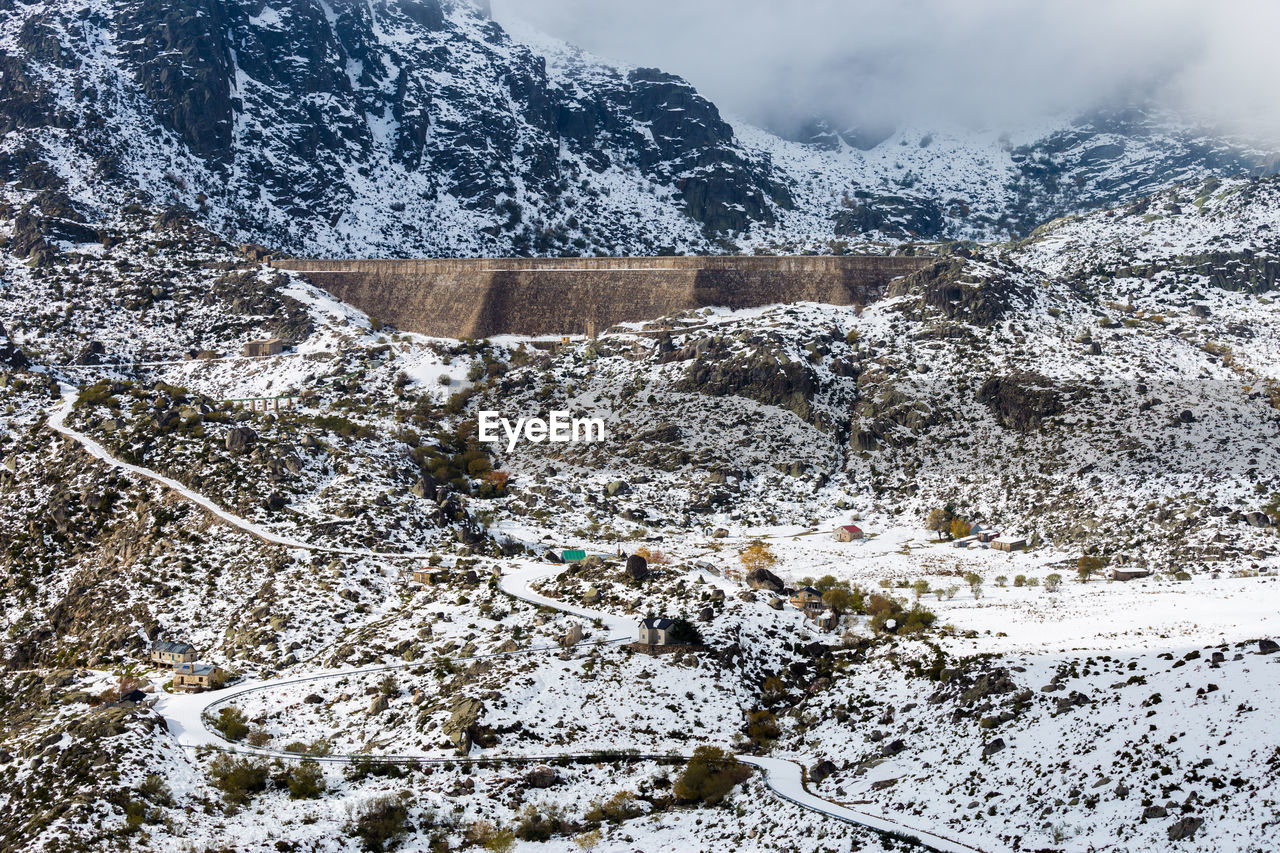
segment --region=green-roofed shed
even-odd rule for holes
[[[585,550],[577,549],[565,549],[562,553],[562,559],[566,562],[575,562],[584,560],[586,558],[586,554]]]

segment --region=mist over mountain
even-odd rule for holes
[[[1271,144],[1280,138],[1280,108],[1268,91],[1280,68],[1267,34],[1280,30],[1280,8],[1255,0],[1206,4],[1181,0],[1086,0],[1072,4],[937,0],[897,3],[884,0],[808,0],[780,5],[762,0],[712,0],[691,4],[670,0],[638,3],[627,0],[495,0],[492,13],[503,23],[522,20],[601,55],[626,62],[657,65],[684,76],[726,110],[791,137],[800,133],[808,121],[820,117],[839,127],[873,130],[902,124],[1015,130],[1064,114],[1148,104],[1177,113],[1182,119]]]

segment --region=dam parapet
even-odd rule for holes
[[[841,305],[864,305],[880,299],[891,281],[935,263],[937,258],[924,256],[679,256],[631,258],[582,258],[273,260],[272,267],[292,271],[370,315],[407,331],[447,338],[482,338],[502,334],[535,335],[581,334],[626,322],[640,322],[683,311],[715,306],[736,309],[805,301]]]

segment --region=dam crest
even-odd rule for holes
[[[367,314],[406,331],[446,338],[484,338],[502,334],[545,335],[591,334],[622,322],[641,322],[684,311],[714,306],[737,309],[806,301],[839,305],[865,305],[882,297],[890,281],[932,265],[938,259],[924,256],[679,256],[673,257],[366,260],[273,260],[272,267],[299,273],[308,281]]]

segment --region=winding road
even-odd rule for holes
[[[256,748],[228,741],[205,723],[208,711],[252,693],[345,676],[399,670],[421,666],[421,662],[319,671],[303,676],[246,682],[226,689],[198,694],[163,694],[154,709],[165,718],[170,733],[182,747],[213,749],[285,760],[315,759],[342,764],[369,758],[364,755],[329,755],[321,757]],[[940,853],[996,853],[997,848],[951,833],[944,834],[905,816],[892,817],[827,801],[807,791],[802,764],[790,759],[743,754],[737,760],[761,770],[766,785],[777,796],[796,805],[843,822],[900,838]],[[427,554],[395,553],[317,545],[283,536],[220,507],[215,502],[175,480],[151,470],[116,459],[99,442],[65,424],[75,402],[77,389],[63,384],[63,401],[49,414],[48,427],[81,446],[88,454],[115,468],[162,485],[229,525],[265,541],[293,549],[385,559],[424,559]],[[634,635],[635,620],[549,598],[533,590],[533,584],[559,573],[558,565],[525,561],[499,579],[500,590],[523,601],[603,623],[606,636],[583,642],[602,644],[624,643]],[[428,759],[412,756],[378,756],[384,762],[452,763],[543,762],[566,758],[594,758],[594,754],[560,754],[543,756]],[[559,651],[559,646],[544,645],[510,652],[451,659],[455,661]],[[628,755],[629,759],[688,759],[692,752]]]

